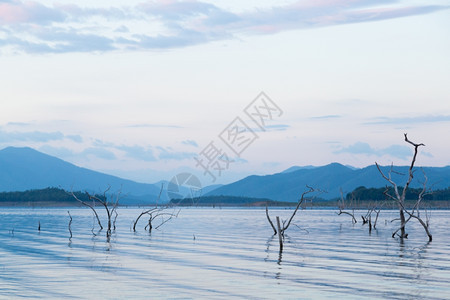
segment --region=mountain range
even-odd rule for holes
[[[168,181],[162,181],[155,184],[139,183],[129,180],[79,167],[55,157],[44,154],[31,148],[8,147],[0,151],[0,192],[21,191],[51,187],[58,187],[68,190],[102,193],[109,185],[112,193],[121,190],[123,196],[121,204],[149,204],[157,201],[161,186],[168,187]],[[212,196],[218,195],[260,198],[267,198],[280,201],[296,201],[308,185],[327,192],[321,194],[320,198],[329,199],[339,197],[341,187],[344,193],[351,192],[358,186],[373,187],[383,187],[387,183],[382,177],[374,165],[359,169],[337,163],[317,167],[312,166],[300,167],[294,166],[280,173],[262,176],[252,175],[230,184],[209,186],[202,189],[203,195]],[[450,166],[445,167],[424,167],[423,170],[428,178],[428,185],[434,189],[442,189],[450,187]],[[400,185],[407,179],[399,173],[408,174],[408,167],[395,167],[391,177]],[[423,173],[417,168],[411,187],[419,187],[424,179]],[[167,190],[162,190],[160,202],[165,202],[169,201]],[[187,194],[189,187],[180,187],[180,194]],[[386,166],[381,169],[387,174],[391,168]]]
[[[110,186],[110,192],[116,192],[120,190],[124,198],[124,203],[147,202],[154,202],[157,198],[160,188],[152,184],[139,183],[79,167],[55,157],[47,155],[30,148],[23,148],[9,147],[0,151],[0,191],[4,192],[15,191],[23,191],[33,189],[40,189],[48,187],[57,187],[62,188],[68,191],[88,191],[96,193],[103,193]]]
[[[208,196],[221,195],[262,198],[267,198],[280,201],[297,201],[307,185],[324,192],[320,194],[320,198],[329,199],[333,199],[339,197],[341,188],[344,193],[352,192],[355,188],[362,186],[378,188],[386,186],[388,183],[381,175],[375,165],[359,169],[342,165],[338,163],[331,163],[331,164],[319,167],[314,167],[298,168],[271,175],[259,176],[253,175],[233,183],[215,189],[207,194]],[[450,166],[444,167],[423,167],[424,174],[417,168],[413,180],[410,187],[421,187],[425,179],[424,172],[428,178],[427,186],[436,189],[444,189],[450,187]],[[392,178],[399,186],[403,186],[406,181],[409,167],[407,166],[393,166]],[[388,176],[392,166],[382,166],[381,170]]]

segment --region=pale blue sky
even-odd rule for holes
[[[441,166],[450,164],[449,138],[450,128],[450,10],[448,1],[332,1],[125,1],[0,1],[0,146],[29,146],[82,166],[145,182],[168,179],[181,170],[197,171],[205,185],[210,183],[209,177],[202,175],[194,159],[211,141],[231,153],[218,136],[235,117],[245,118],[244,109],[262,90],[284,111],[282,115],[274,118],[265,132],[255,130],[258,137],[222,174],[217,182],[228,182],[249,174],[265,174],[279,172],[293,165],[324,165],[334,161],[362,168],[377,161],[383,164],[407,164],[411,153],[403,139],[403,133],[408,132],[410,140],[426,143],[418,160],[418,165]]]

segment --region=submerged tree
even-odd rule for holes
[[[356,224],[357,222],[356,217],[355,219],[354,206],[353,208],[354,196],[352,192],[352,196],[350,206],[351,212],[347,211],[346,203],[345,202],[345,198],[344,200],[342,189],[340,191],[341,198],[338,202],[339,213],[336,214],[340,215],[345,214],[351,216],[352,218],[352,224]]]
[[[367,203],[367,212],[363,215],[361,215],[362,223],[363,226],[367,224],[369,229],[369,233],[374,229],[376,229],[376,227],[380,212],[385,203],[384,201],[380,203],[377,201]],[[341,215],[343,214],[351,216],[352,220],[352,224],[356,224],[357,220],[355,216],[354,204],[356,201],[354,192],[348,194],[346,198],[351,202],[348,208],[343,195],[342,189],[341,191],[341,197],[338,201],[338,207],[339,211],[336,215]],[[373,221],[372,214],[376,213]]]
[[[107,228],[106,235],[109,239],[112,233],[112,228],[116,229],[115,228],[115,224],[117,217],[117,208],[119,203],[120,197],[121,192],[119,191],[114,200],[112,196],[110,197],[112,201],[109,201],[106,193],[110,190],[109,186],[104,192],[102,196],[96,195],[91,194],[86,191],[86,195],[88,196],[89,202],[79,199],[74,192],[71,192],[72,196],[79,202],[84,205],[90,208],[93,212],[101,231],[103,227],[98,214],[95,208],[95,204],[97,203],[101,204],[104,208],[106,212],[107,218]],[[92,201],[92,204],[88,203]],[[113,220],[113,215],[115,216]]]
[[[133,231],[136,232],[136,227],[139,221],[144,215],[148,215],[148,221],[146,227],[145,225],[145,230],[151,232],[154,226],[154,220],[160,217],[161,222],[154,227],[157,229],[170,220],[174,217],[178,216],[179,210],[177,213],[173,212],[166,211],[171,207],[169,205],[163,206],[158,207],[158,203],[160,199],[161,194],[163,190],[163,183],[161,186],[160,192],[157,199],[155,207],[150,208],[141,212],[140,214],[133,223]]]
[[[414,168],[419,146],[426,146],[422,143],[417,144],[409,140],[405,132],[404,137],[405,141],[414,147],[414,152],[408,172],[408,178],[402,190],[399,187],[393,180],[391,176],[393,172],[392,167],[388,174],[384,174],[377,162],[376,165],[378,170],[385,180],[391,184],[393,188],[394,194],[390,193],[387,187],[384,193],[387,198],[395,201],[398,205],[399,213],[400,227],[392,233],[392,237],[398,236],[401,238],[406,238],[409,236],[406,232],[406,224],[412,219],[416,219],[423,227],[430,241],[432,241],[432,235],[429,229],[429,220],[428,215],[425,211],[426,220],[423,220],[420,214],[420,206],[424,197],[428,192],[426,184],[427,184],[427,178],[424,172],[424,178],[423,186],[414,204],[411,209],[407,209],[405,201],[407,191],[414,177],[415,172]],[[398,234],[399,230],[401,234]]]
[[[164,206],[166,207],[154,207],[149,209],[142,212],[141,213],[133,223],[133,229],[134,233],[136,231],[136,227],[138,222],[142,216],[146,215],[148,216],[148,220],[147,224],[144,229],[149,231],[150,233],[154,227],[156,230],[174,217],[178,217],[179,211],[175,213],[176,212],[168,212],[169,206]],[[161,218],[161,222],[155,226],[153,222],[156,218]]]
[[[302,193],[301,197],[298,202],[295,209],[294,210],[289,218],[289,219],[281,221],[280,225],[279,227],[277,223],[277,228],[275,227],[269,215],[268,206],[266,202],[266,215],[267,219],[273,230],[275,235],[279,232],[283,237],[285,232],[289,227],[298,210],[302,204],[306,200],[305,196],[308,194],[315,192],[315,191],[316,190],[311,187],[307,186],[308,190]],[[278,228],[280,229],[278,230],[276,229]]]
[[[379,215],[381,211],[381,209],[384,204],[384,202],[380,204],[382,205],[378,205],[375,203],[370,203],[369,202],[367,211],[365,215],[361,215],[362,221],[362,225],[368,224],[369,229],[369,233],[373,230],[371,229],[376,229],[376,227]],[[372,214],[375,213],[375,218],[373,222],[372,220]]]

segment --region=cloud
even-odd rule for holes
[[[105,51],[117,49],[113,44],[114,40],[107,37],[91,33],[80,33],[77,29],[63,29],[50,31],[46,30],[36,33],[36,37],[40,39],[52,43],[56,43],[48,51],[59,53],[70,52]]]
[[[65,159],[73,157],[76,155],[73,151],[67,148],[63,147],[54,147],[49,145],[45,145],[41,147],[38,150],[49,155],[57,157],[63,159]]]
[[[149,1],[138,5],[138,7],[144,12],[149,15],[156,16],[163,19],[168,20],[183,20],[190,17],[195,17],[199,15],[207,16],[214,12],[222,12],[219,8],[212,4],[196,1],[167,1],[151,2]]]
[[[271,168],[279,166],[282,164],[279,162],[266,162],[262,164],[264,165],[262,166]]]
[[[260,132],[277,131],[286,131],[289,127],[290,129],[290,125],[284,124],[274,124],[272,125],[268,125],[264,126],[264,129],[259,128],[251,128],[252,131],[256,132]]]
[[[359,154],[363,154],[372,155],[376,153],[376,149],[375,151],[369,144],[361,142],[357,142],[354,144],[336,151],[333,153],[344,153]]]
[[[273,125],[266,125],[265,128],[266,130],[271,131],[283,131],[287,130],[290,126],[286,124],[275,124]]]
[[[386,148],[378,149],[372,148],[369,144],[362,142],[356,142],[355,144],[345,147],[333,152],[333,153],[338,154],[345,153],[366,155],[371,156],[371,155],[378,156],[389,155],[401,159],[407,159],[412,156],[412,151],[410,147],[401,145],[392,145]]]
[[[24,127],[32,125],[30,124],[32,123],[20,122],[9,122],[5,125],[10,126]]]
[[[374,2],[369,0],[325,1],[300,0],[293,3],[264,8],[256,8],[252,11],[232,12],[213,4],[200,1],[146,1],[140,4],[116,7],[103,6],[87,8],[74,4],[60,4],[46,5],[31,1],[12,0],[0,2],[0,48],[7,48],[29,53],[53,53],[98,51],[102,52],[118,50],[127,51],[154,49],[169,49],[207,43],[213,41],[235,38],[239,38],[243,35],[254,35],[269,34],[296,29],[305,29],[344,24],[379,21],[429,13],[450,8],[450,6],[430,5],[406,5],[394,0],[387,0]]]
[[[44,132],[40,131],[26,132],[6,132],[0,130],[0,143],[8,143],[20,141],[35,142],[46,142],[58,140],[63,140],[65,135],[60,132]]]
[[[158,159],[169,160],[179,160],[190,159],[194,157],[197,153],[190,152],[174,151],[172,148],[168,147],[167,148],[159,146],[155,147],[145,147],[137,145],[132,146],[122,145],[117,145],[110,143],[104,142],[100,140],[94,140],[94,145],[98,148],[111,148],[119,150],[125,153],[127,157],[135,160],[149,162],[157,161]],[[197,143],[192,140],[187,140],[182,142],[182,144],[198,147]],[[154,149],[156,149],[158,153],[156,155]]]
[[[181,142],[181,143],[185,145],[193,146],[194,147],[198,147],[197,141],[196,143],[194,140],[186,140]]]
[[[93,144],[94,146],[99,147],[115,147],[114,143],[108,142],[103,141],[99,139],[94,139]]]
[[[32,131],[28,132],[10,131],[4,131],[0,129],[0,143],[26,142],[39,142],[44,143],[52,141],[60,141],[65,139],[69,139],[80,144],[83,140],[80,135],[65,135],[58,131],[54,132]],[[25,127],[30,124],[24,123],[8,123],[8,126],[12,126]]]
[[[387,117],[379,117],[373,119],[375,120],[364,123],[364,124],[368,125],[389,124],[408,124],[429,123],[450,122],[450,115],[424,115],[426,116],[406,117],[399,117],[395,118]]]
[[[378,151],[379,155],[389,155],[398,158],[403,159],[407,159],[411,157],[413,153],[412,149],[410,147],[401,145],[392,145],[388,147],[383,149],[379,149]]]
[[[160,151],[159,155],[159,159],[170,160],[180,160],[191,159],[197,155],[197,153],[189,152],[184,152],[174,151],[170,148],[158,147],[156,148]]]
[[[65,147],[54,147],[49,145],[45,145],[41,147],[40,146],[39,151],[40,151],[53,156],[63,159],[81,158],[85,158],[89,156],[93,156],[97,158],[108,160],[112,160],[116,159],[116,155],[112,152],[103,148],[95,147],[91,147],[87,148],[80,152],[76,152],[72,150]]]
[[[0,3],[0,24],[4,25],[23,24],[29,23],[34,24],[47,24],[53,22],[63,22],[66,18],[65,14],[61,11],[57,9],[46,6],[33,1],[9,1]]]
[[[340,115],[325,115],[321,116],[317,116],[309,118],[311,119],[316,120],[324,120],[333,119],[342,118],[342,116]]]
[[[79,135],[66,135],[66,139],[67,138],[73,141],[78,143],[82,143],[83,141],[82,137]]]
[[[53,29],[53,31],[45,30],[33,30],[33,35],[38,42],[29,40],[25,38],[11,37],[7,39],[0,40],[0,44],[12,46],[18,48],[27,53],[56,53],[79,52],[88,52],[116,50],[116,48],[113,44],[113,40],[100,35],[79,33],[72,29],[69,30]]]
[[[117,146],[116,148],[125,152],[126,156],[137,160],[148,161],[146,162],[152,161],[156,161],[156,158],[153,153],[152,149],[149,148],[147,149],[141,146],[136,146],[138,145],[132,146],[127,146],[123,145],[121,146]]]
[[[131,124],[133,125],[129,125],[126,127],[133,128],[183,128],[182,126],[166,124]]]
[[[127,26],[123,25],[120,26],[115,29],[115,32],[123,33],[127,33],[130,32],[129,28]]]
[[[116,155],[112,152],[106,149],[97,147],[90,147],[81,152],[82,157],[83,156],[87,156],[91,155],[102,159],[108,160],[112,160],[116,159]]]
[[[434,157],[431,153],[424,151],[423,152],[422,150],[421,155],[427,156],[425,157],[433,158]]]
[[[238,157],[233,157],[235,158],[231,159],[232,164],[233,163],[240,164],[244,164],[248,163],[248,160]]]

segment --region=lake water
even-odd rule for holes
[[[26,209],[0,208],[0,298],[19,298],[130,299],[181,298],[228,299],[232,298],[259,299],[364,299],[450,299],[450,211],[431,211],[431,228],[434,240],[429,244],[423,230],[416,222],[408,223],[409,238],[402,243],[390,236],[395,225],[390,222],[396,212],[381,211],[378,228],[369,235],[367,226],[353,225],[349,216],[337,216],[334,210],[304,210],[299,212],[287,233],[283,253],[279,253],[278,239],[273,237],[263,209],[205,209],[183,208],[178,217],[150,234],[144,230],[145,220],[139,223],[137,233],[131,232],[132,222],[142,210],[137,208],[119,208],[116,231],[108,243],[104,231],[96,236],[92,235],[93,216],[89,209],[71,207],[73,239],[69,240],[67,209]],[[272,208],[271,215],[285,218],[290,210]],[[41,232],[37,230],[39,220],[41,224]]]

